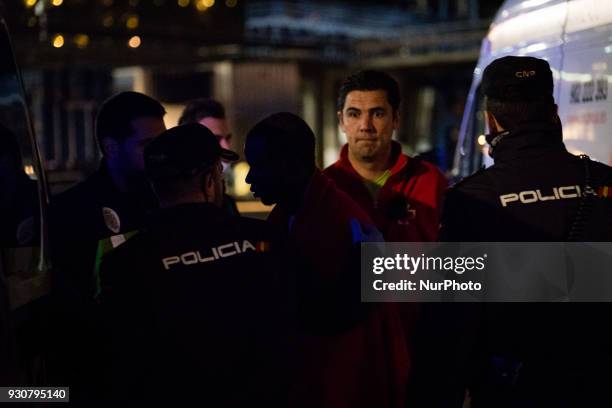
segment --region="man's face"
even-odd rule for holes
[[[264,204],[269,205],[278,203],[282,198],[282,194],[285,189],[282,183],[283,175],[282,163],[277,159],[270,158],[266,146],[266,142],[263,137],[252,136],[247,138],[245,146],[245,157],[250,167],[249,171],[246,178],[246,182],[251,185],[250,189],[254,196],[260,198]]]
[[[393,131],[397,129],[399,124],[399,118],[398,113],[393,111],[384,90],[364,91],[355,90],[348,93],[342,111],[338,113],[340,127],[347,137],[350,155],[357,160],[367,162],[375,162],[379,160],[386,160],[387,155],[391,148],[391,142]]]
[[[144,149],[151,141],[167,129],[162,118],[150,117],[132,119],[131,124],[133,131],[132,135],[117,144],[117,158],[121,167],[127,175],[140,175],[144,173]]]
[[[200,124],[208,128],[217,138],[221,147],[226,149],[230,149],[230,145],[231,135],[227,121],[224,119],[211,117],[207,117],[199,120]]]

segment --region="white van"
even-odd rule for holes
[[[494,60],[507,55],[517,55],[532,56],[545,59],[549,62],[554,75],[554,94],[563,126],[564,141],[569,151],[575,154],[583,153],[598,161],[612,165],[612,99],[608,97],[609,85],[612,81],[612,0],[507,0],[499,10],[482,45],[479,60],[475,70],[460,130],[453,170],[453,176],[463,177],[473,173],[481,167],[491,165],[492,159],[487,155],[482,110],[483,98],[480,92],[480,84],[484,68]]]

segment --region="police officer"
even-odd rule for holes
[[[199,123],[205,126],[212,131],[219,141],[221,147],[229,149],[232,136],[226,115],[224,106],[218,101],[211,98],[199,98],[189,102],[183,111],[177,124],[181,125],[189,123]],[[232,215],[240,215],[234,198],[228,194],[224,194],[223,204],[222,207]],[[231,177],[231,169],[228,163],[223,163],[225,177]]]
[[[530,57],[510,57],[495,60],[483,72],[482,90],[485,96],[485,117],[489,132],[486,137],[490,147],[489,153],[496,160],[494,165],[471,176],[450,189],[446,199],[442,233],[442,239],[448,241],[563,241],[570,240],[593,241],[608,241],[612,235],[610,212],[612,199],[603,195],[604,187],[611,185],[612,169],[606,165],[569,154],[564,146],[561,125],[553,95],[553,81],[551,69],[546,61]]]
[[[157,207],[157,202],[144,176],[143,147],[166,129],[163,119],[165,111],[161,103],[146,95],[135,92],[123,92],[113,96],[103,103],[96,118],[95,136],[103,156],[99,168],[84,181],[52,199],[50,213],[51,253],[53,262],[61,274],[61,283],[68,286],[80,296],[91,298],[94,293],[93,269],[98,241],[114,235],[125,233],[139,228],[148,211]]]
[[[553,81],[551,69],[546,61],[537,58],[509,56],[495,60],[483,71],[482,90],[485,96],[485,117],[488,128],[487,141],[496,164],[465,179],[448,191],[442,223],[441,240],[450,241],[610,241],[612,237],[612,200],[605,194],[606,186],[612,185],[612,169],[603,164],[570,154],[564,146],[561,125],[553,95]],[[473,407],[553,406],[557,407],[586,406],[591,399],[596,400],[611,377],[607,369],[612,361],[603,324],[602,306],[578,304],[489,304],[485,306],[478,342],[475,348],[481,354],[471,388]]]
[[[263,221],[229,216],[219,207],[222,199],[222,161],[235,161],[239,155],[221,147],[212,132],[200,124],[186,124],[166,131],[145,149],[146,172],[160,201],[161,210],[151,218],[140,232],[106,256],[102,261],[103,305],[109,309],[115,397],[122,401],[149,400],[197,401],[205,406],[278,406],[286,403],[286,384],[290,379],[288,357],[292,344],[293,302],[290,266],[282,268],[279,237],[271,227]]]
[[[52,383],[65,384],[71,387],[71,402],[85,401],[90,407],[93,399],[102,392],[102,388],[99,368],[102,363],[98,351],[101,347],[97,305],[93,299],[98,285],[94,270],[97,248],[99,240],[122,235],[140,227],[148,211],[157,207],[158,203],[144,175],[143,147],[165,130],[163,106],[153,98],[137,92],[121,92],[111,97],[102,104],[96,117],[95,134],[102,156],[98,169],[83,182],[52,198],[49,213],[49,241],[54,269],[52,275],[54,281],[53,302],[54,325],[51,356],[48,367]]]

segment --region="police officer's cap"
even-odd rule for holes
[[[203,171],[208,171],[220,160],[229,162],[239,160],[239,155],[232,151],[222,148],[214,134],[206,127],[200,124],[194,123],[175,127],[165,131],[145,148],[144,154],[146,175],[153,180],[191,177]]]
[[[547,61],[532,57],[527,57],[507,56],[496,60],[486,67],[483,74],[482,85],[482,90],[485,95],[490,98],[506,102],[526,102],[538,100],[553,100],[553,81],[552,72]]]

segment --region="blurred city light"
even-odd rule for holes
[[[81,48],[86,48],[88,45],[90,40],[88,35],[84,34],[77,34],[74,38],[74,42],[77,47],[83,49]]]
[[[129,47],[134,48],[138,48],[141,44],[141,40],[139,36],[132,36],[128,42]]]
[[[197,0],[195,5],[197,10],[200,11],[205,11],[208,9],[207,2],[206,0]]]
[[[52,43],[54,48],[59,48],[63,47],[64,43],[64,38],[61,34],[57,34],[53,39]]]
[[[114,21],[114,20],[113,16],[109,15],[108,15],[103,18],[103,26],[106,27],[110,27],[113,25]]]
[[[24,167],[24,171],[28,177],[29,176],[31,179],[35,174],[34,169],[32,165],[25,165]]]
[[[129,17],[126,22],[126,27],[129,29],[133,29],[137,28],[139,24],[139,20],[138,16],[134,15],[133,15]]]

